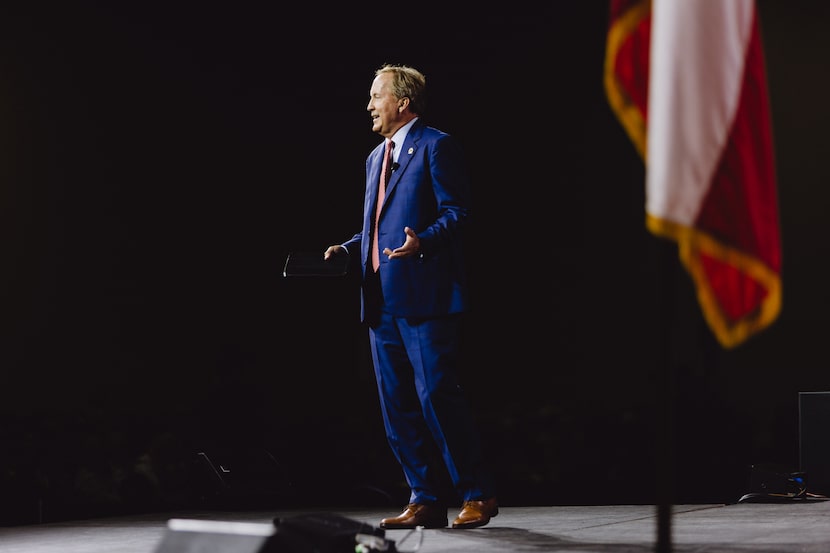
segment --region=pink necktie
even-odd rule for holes
[[[378,227],[379,217],[384,199],[386,186],[390,173],[392,152],[394,148],[394,144],[391,140],[387,140],[381,171],[378,196],[376,208],[375,221],[373,233],[372,254],[372,265],[375,272],[378,271],[380,263],[380,255],[378,241]]]

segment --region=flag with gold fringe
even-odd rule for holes
[[[646,228],[654,235],[676,241],[681,262],[692,278],[704,318],[721,345],[726,348],[738,346],[773,323],[780,313],[782,301],[782,261],[771,118],[760,27],[754,0],[611,0],[605,63],[605,89],[609,104],[646,165]]]

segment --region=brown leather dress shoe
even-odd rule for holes
[[[462,510],[452,524],[452,528],[461,529],[476,528],[488,524],[491,518],[498,515],[498,503],[496,498],[481,500],[468,500],[463,503]]]
[[[448,526],[447,510],[444,506],[410,503],[400,515],[382,519],[380,523],[380,527],[386,529],[411,529],[420,526],[427,528],[442,528]]]

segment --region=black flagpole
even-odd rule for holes
[[[675,458],[675,444],[674,439],[675,421],[676,363],[672,355],[673,334],[676,297],[676,273],[678,260],[676,243],[658,238],[657,251],[658,277],[658,309],[660,318],[659,353],[656,369],[657,375],[657,397],[655,402],[657,423],[656,482],[657,516],[657,528],[656,553],[670,553],[672,549],[672,508],[674,500]]]

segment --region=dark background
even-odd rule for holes
[[[735,502],[748,490],[751,465],[770,464],[787,471],[799,470],[799,391],[826,391],[827,265],[828,48],[826,3],[759,1],[773,117],[784,264],[783,311],[773,326],[732,351],[721,350],[708,331],[672,245],[657,240],[644,229],[644,166],[608,106],[602,83],[608,3],[592,1],[491,6],[446,3],[274,6],[252,3],[158,5],[94,3],[4,5],[0,19],[0,208],[2,331],[0,335],[0,514],[4,523],[26,523],[89,515],[193,505],[405,503],[407,495],[399,470],[385,443],[354,279],[285,279],[281,272],[290,251],[320,251],[351,236],[360,226],[365,157],[378,141],[365,110],[374,70],[386,61],[415,65],[428,76],[430,123],[459,137],[465,148],[474,185],[473,308],[467,334],[471,352],[464,376],[499,481],[503,505],[653,503],[661,464],[660,421],[669,420],[676,448],[672,471],[676,502]],[[209,467],[221,462],[235,469],[219,480]]]

